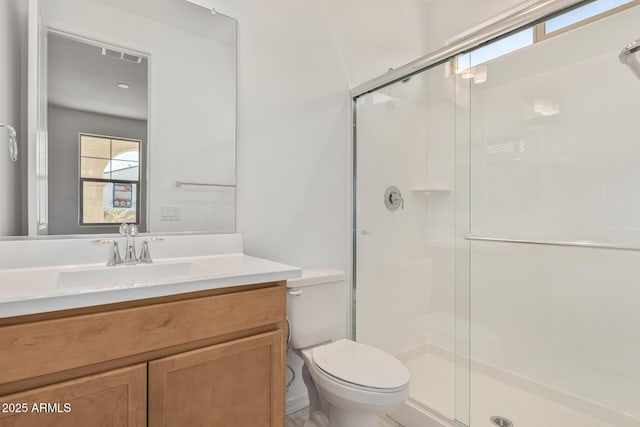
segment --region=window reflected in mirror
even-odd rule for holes
[[[139,224],[140,215],[138,198],[140,183],[140,177],[141,141],[84,134],[80,134],[79,140],[80,144],[80,225],[98,225],[128,223]]]

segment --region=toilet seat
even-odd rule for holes
[[[406,389],[410,379],[410,375],[406,367],[394,357],[376,348],[349,340],[344,339],[314,348],[312,352],[313,365],[323,374],[344,385],[358,389],[381,393],[392,393]]]

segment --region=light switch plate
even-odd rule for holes
[[[160,209],[160,221],[177,221],[181,220],[181,210],[180,206],[162,206]]]

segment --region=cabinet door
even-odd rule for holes
[[[146,405],[147,401],[146,390],[146,364],[141,364],[27,391],[0,397],[0,427],[69,427],[86,426],[141,427],[146,426]]]
[[[284,423],[284,368],[285,364],[283,332],[279,330],[196,350],[157,360],[149,363],[149,427],[249,427],[282,427]]]

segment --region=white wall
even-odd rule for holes
[[[178,0],[150,0],[133,2],[122,0],[41,0],[46,25],[75,34],[150,54],[150,123],[149,132],[150,232],[184,231],[230,231],[234,229],[235,219],[234,189],[216,189],[197,187],[176,188],[175,181],[235,184],[235,21],[225,17],[212,15],[197,6]],[[161,221],[162,207],[180,207],[181,221]]]
[[[9,124],[17,130],[19,145],[19,162],[12,162],[9,153],[8,131],[4,128],[0,128],[0,205],[2,210],[0,216],[0,236],[13,236],[23,234],[22,223],[21,169],[25,155],[24,147],[26,146],[22,125],[23,115],[22,111],[23,85],[22,79],[24,67],[22,48],[26,39],[26,2],[19,0],[3,0],[0,5],[0,122]]]

